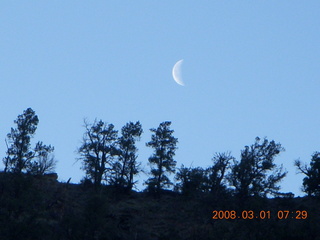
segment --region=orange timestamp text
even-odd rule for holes
[[[215,210],[211,213],[213,213],[212,219],[220,220],[223,219],[229,219],[233,220],[238,219],[246,219],[250,220],[255,219],[269,219],[273,218],[280,219],[307,219],[308,217],[308,212],[305,210],[297,210],[293,211],[287,210],[277,210],[279,211],[273,213],[270,211],[261,210],[261,211],[246,210],[240,211],[230,210]]]

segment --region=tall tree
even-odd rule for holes
[[[320,152],[314,152],[312,156],[310,163],[310,167],[308,167],[305,163],[304,167],[299,159],[295,161],[295,166],[297,167],[299,172],[307,176],[303,179],[303,191],[307,193],[309,197],[310,196],[320,196]]]
[[[232,172],[229,176],[230,183],[235,187],[237,193],[240,197],[257,196],[265,196],[269,193],[276,193],[280,188],[277,184],[283,178],[286,176],[286,172],[282,172],[282,164],[279,168],[274,162],[274,158],[282,151],[285,149],[278,142],[277,144],[273,141],[269,141],[265,138],[260,144],[260,138],[257,137],[255,143],[250,146],[245,146],[245,149],[241,151],[241,161],[239,162],[235,161]]]
[[[161,123],[157,129],[153,128],[149,130],[152,132],[151,141],[145,145],[154,149],[154,154],[149,157],[149,162],[151,166],[151,174],[153,177],[149,178],[146,183],[147,183],[149,189],[159,193],[164,187],[168,187],[173,184],[168,177],[168,174],[175,172],[176,161],[172,158],[175,154],[175,150],[177,149],[176,144],[178,143],[178,139],[173,136],[174,130],[170,129],[171,121],[166,121]]]
[[[43,168],[43,162],[39,161],[44,157],[53,152],[54,148],[50,145],[49,146],[45,145],[41,142],[37,143],[35,148],[33,150],[30,143],[31,139],[34,135],[39,121],[38,117],[35,113],[35,111],[30,108],[28,108],[20,115],[18,117],[14,122],[17,126],[16,128],[11,128],[11,132],[7,136],[8,141],[11,146],[7,146],[7,156],[3,160],[5,167],[4,172],[8,171],[18,173],[27,172],[34,173],[41,165]],[[42,173],[43,173],[50,169],[53,170],[56,162],[53,158],[51,161],[47,163],[46,167],[41,169]]]
[[[141,125],[139,121],[135,122],[137,123],[130,122],[123,126],[121,130],[121,135],[118,140],[118,151],[117,153],[118,157],[118,161],[114,162],[113,167],[114,172],[113,183],[114,185],[126,188],[130,191],[135,183],[133,179],[134,175],[138,174],[139,170],[139,166],[140,164],[136,162],[137,156],[136,154],[138,149],[135,144],[137,140],[140,140],[140,137],[143,131]]]
[[[116,152],[116,148],[117,132],[114,128],[114,124],[107,124],[100,120],[101,121],[96,121],[92,124],[87,123],[86,120],[84,126],[86,130],[83,138],[83,142],[81,146],[78,151],[81,157],[79,158],[83,161],[83,165],[82,169],[85,170],[87,177],[97,186],[101,185],[102,180],[108,180],[107,171],[111,172],[112,166],[112,159]]]

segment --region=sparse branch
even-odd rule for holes
[[[296,160],[295,159],[294,166],[296,166],[300,172],[298,173],[302,173],[306,175],[307,176],[309,176],[308,169],[307,165],[304,165],[302,168],[301,163],[301,162],[298,158],[298,160]]]

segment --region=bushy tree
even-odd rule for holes
[[[179,168],[175,178],[178,181],[175,187],[175,189],[184,194],[189,195],[193,193],[202,192],[210,192],[216,194],[220,193],[225,192],[226,188],[226,177],[227,173],[231,166],[230,161],[234,159],[228,151],[224,153],[216,153],[212,159],[213,165],[205,169],[200,167],[192,168],[193,167],[187,168],[183,166]]]
[[[297,167],[299,172],[305,174],[306,176],[303,180],[303,191],[307,193],[309,197],[310,196],[320,196],[320,152],[314,152],[312,156],[310,163],[310,167],[308,167],[305,163],[304,167],[299,159],[295,161],[295,166]]]
[[[274,162],[274,158],[284,149],[280,144],[273,141],[269,141],[265,138],[261,143],[259,138],[257,136],[255,143],[250,146],[245,146],[245,149],[241,151],[241,158],[240,162],[236,161],[234,163],[231,174],[229,176],[229,180],[232,186],[234,186],[237,194],[241,197],[256,196],[265,196],[269,193],[276,193],[280,188],[277,184],[286,176],[286,172],[282,172],[282,164],[279,168]]]
[[[16,128],[11,128],[11,132],[7,134],[7,138],[10,146],[7,145],[7,156],[3,160],[5,167],[4,171],[7,172],[7,171],[17,173],[28,172],[34,174],[44,174],[45,172],[54,170],[56,162],[52,155],[50,160],[48,160],[49,154],[53,152],[54,148],[50,145],[45,145],[41,142],[37,143],[34,149],[31,148],[31,139],[34,135],[39,121],[38,117],[32,109],[28,108],[20,115],[18,117],[14,122],[17,126]]]
[[[107,176],[107,171],[108,169],[110,174],[112,167],[112,159],[117,152],[116,149],[117,132],[114,128],[114,124],[107,124],[101,120],[100,121],[96,121],[92,124],[87,123],[86,120],[84,126],[86,130],[83,138],[83,142],[81,146],[78,151],[81,157],[79,159],[83,161],[83,165],[82,169],[85,170],[88,179],[92,180],[95,185],[100,187],[102,180],[109,180],[110,176]]]
[[[184,195],[193,195],[200,192],[207,192],[208,190],[208,180],[207,171],[204,169],[200,167],[192,168],[193,167],[188,168],[183,165],[178,169],[175,178],[177,181],[175,188],[176,191],[180,192]]]
[[[134,175],[138,174],[139,170],[139,166],[140,164],[136,162],[137,156],[136,154],[138,149],[135,144],[137,140],[140,140],[140,137],[143,131],[139,121],[135,123],[130,122],[123,126],[121,130],[121,135],[118,140],[117,145],[118,149],[117,150],[118,159],[113,164],[113,173],[112,184],[118,186],[126,188],[131,190],[135,183],[133,179]]]
[[[176,146],[178,139],[173,136],[174,130],[170,129],[171,121],[161,122],[157,129],[153,128],[149,130],[153,133],[151,137],[151,141],[145,145],[154,149],[153,155],[149,157],[149,162],[151,166],[151,173],[152,177],[147,180],[148,189],[159,193],[164,187],[168,187],[172,185],[172,183],[167,175],[175,172],[176,161],[172,158],[175,154]]]

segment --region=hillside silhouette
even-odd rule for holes
[[[280,143],[263,138],[256,137],[253,144],[244,146],[239,160],[233,157],[230,152],[215,153],[208,168],[177,166],[174,158],[178,142],[170,121],[161,122],[157,128],[150,128],[151,140],[146,143],[146,147],[152,148],[153,152],[148,159],[150,168],[149,177],[144,183],[147,187],[141,192],[135,192],[136,177],[142,170],[141,163],[137,161],[138,151],[136,144],[143,132],[141,122],[128,122],[118,131],[113,124],[102,121],[85,122],[85,132],[78,153],[85,175],[79,184],[71,184],[70,179],[66,182],[58,182],[58,175],[55,171],[54,147],[39,141],[32,147],[31,140],[34,136],[40,119],[32,109],[28,107],[14,122],[16,126],[10,130],[5,141],[7,149],[6,155],[3,159],[4,171],[0,173],[0,239],[45,239],[124,240],[130,239],[150,240],[173,239],[177,240],[248,239],[320,239],[320,152],[314,152],[309,166],[296,159],[294,164],[299,172],[305,175],[302,185],[307,196],[294,198],[294,194],[290,192],[284,193],[280,191],[280,182],[287,174],[282,165],[278,166],[275,162],[276,157],[285,150]]]
[[[187,196],[168,190],[162,192],[160,196],[144,192],[138,192],[132,191],[124,193],[109,186],[103,186],[97,191],[93,184],[84,183],[80,184],[63,183],[43,177],[35,177],[31,175],[18,175],[10,173],[0,173],[0,233],[1,239],[40,239],[44,240],[63,239],[124,239],[156,240],[165,239],[185,240],[202,239],[279,239],[319,239],[320,227],[320,201],[314,197],[280,198],[267,199],[269,198],[252,197],[243,202],[239,198],[223,195],[219,196],[203,193],[191,196]],[[221,215],[222,219],[213,219],[215,210],[224,212],[234,210],[244,218],[226,219],[226,214]],[[261,219],[255,218],[250,220],[250,209],[256,215],[262,211],[270,211],[270,218]],[[290,210],[290,214],[286,219],[283,214],[277,217],[278,211]],[[296,211],[306,211],[308,215],[305,219],[297,216]]]

